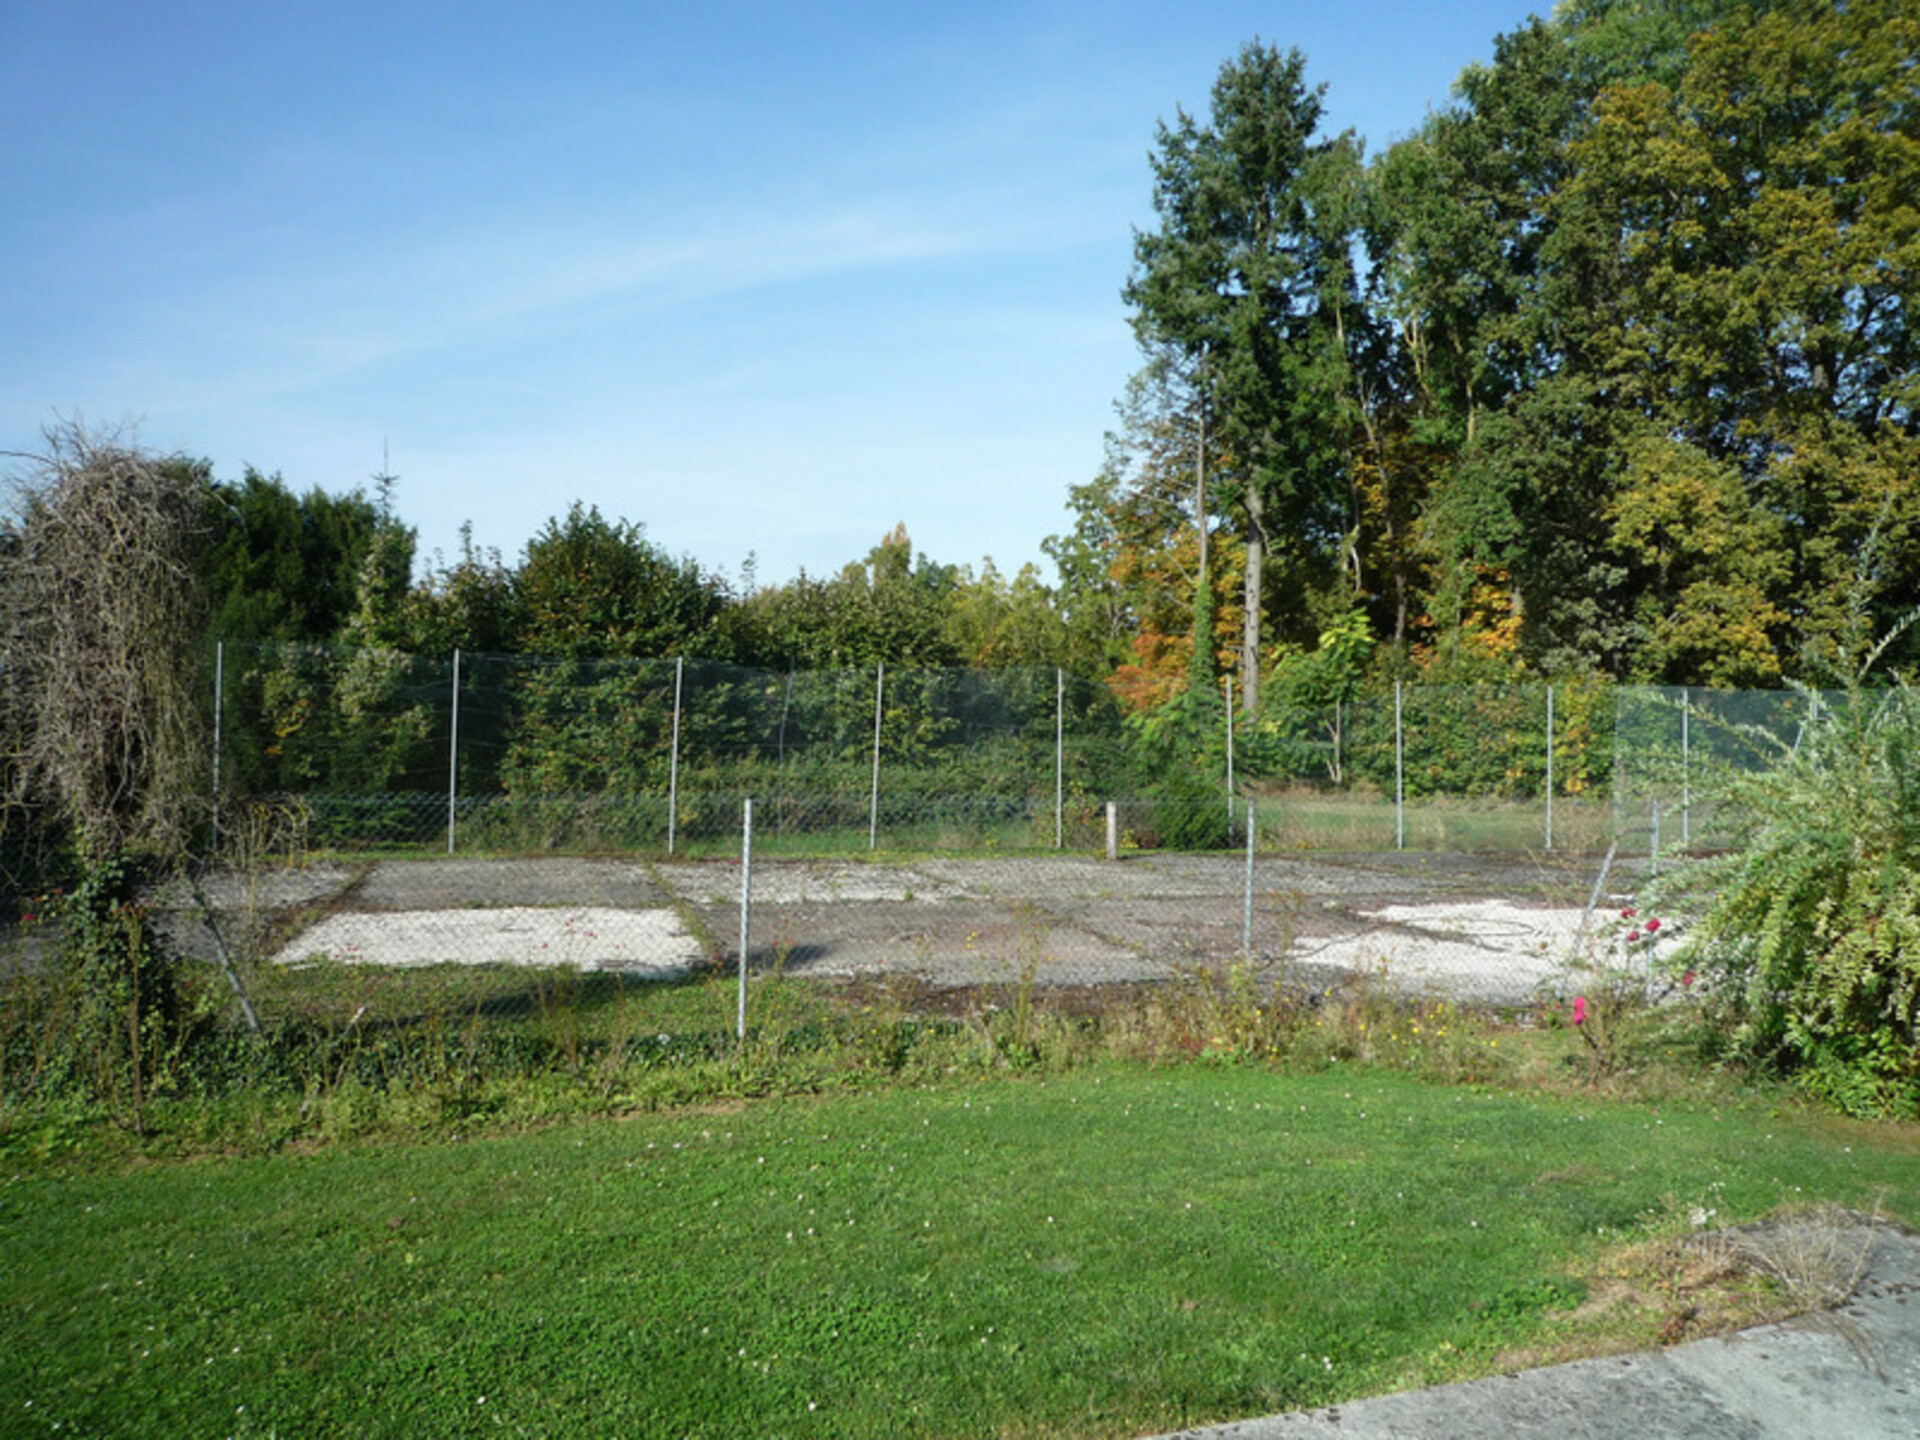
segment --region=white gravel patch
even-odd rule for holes
[[[1529,908],[1501,899],[1395,905],[1359,913],[1379,926],[1351,935],[1300,944],[1293,953],[1296,958],[1367,974],[1384,969],[1387,981],[1417,992],[1443,992],[1460,998],[1498,1003],[1521,1003],[1566,981],[1579,933],[1582,911],[1577,908]]]
[[[704,949],[671,911],[586,907],[552,908],[513,907],[505,908],[348,913],[328,917],[299,934],[274,957],[274,964],[297,965],[328,962],[405,968],[447,963],[611,970],[668,977],[687,973],[707,958]]]

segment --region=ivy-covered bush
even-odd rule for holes
[[[5,1024],[0,1027],[0,1091],[7,1099],[73,1097],[98,1106],[121,1125],[142,1130],[152,1101],[175,1090],[187,1053],[208,1025],[211,1014],[198,987],[185,977],[143,900],[142,859],[124,850],[100,855],[83,850],[74,887],[28,902],[28,928],[43,928],[54,939],[45,971],[20,974],[8,991]]]

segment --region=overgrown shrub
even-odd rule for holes
[[[1855,1115],[1920,1115],[1920,696],[1905,684],[1869,691],[1857,675],[1841,700],[1823,704],[1807,693],[1810,718],[1796,745],[1775,741],[1777,764],[1768,771],[1733,778],[1722,787],[1726,812],[1743,817],[1735,849],[1685,875],[1681,883],[1704,904],[1704,912],[1671,964],[1698,972],[1716,999],[1717,1037],[1733,1054],[1788,1070],[1809,1090]]]

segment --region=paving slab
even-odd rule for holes
[[[293,966],[327,963],[407,968],[445,963],[575,968],[667,977],[686,974],[707,959],[705,949],[671,910],[631,910],[600,907],[501,907],[479,909],[337,913],[305,929],[271,958],[271,963]]]
[[[1258,857],[1249,926],[1246,860],[1234,855],[1135,855],[1116,862],[1083,855],[922,859],[913,861],[771,860],[753,867],[752,963],[833,979],[907,973],[939,986],[986,984],[1021,975],[1042,986],[1168,981],[1201,967],[1245,960],[1265,979],[1325,985],[1353,973],[1381,974],[1406,991],[1498,1004],[1524,1005],[1565,978],[1586,901],[1565,902],[1591,882],[1499,883],[1517,871],[1474,857]],[[361,871],[334,867],[208,878],[233,935],[273,934],[261,921],[312,905],[330,912],[288,943],[273,940],[281,962],[316,954],[348,956],[363,963],[552,963],[555,954],[575,955],[583,928],[611,936],[621,927],[611,919],[581,923],[583,912],[678,913],[719,952],[738,933],[741,868],[737,861],[643,863],[616,859],[444,857],[381,861]],[[572,963],[645,966],[662,919],[621,922],[645,936]],[[193,924],[179,938],[194,954],[211,944]],[[680,965],[676,939],[661,964]],[[554,909],[545,920],[518,912]]]
[[[1655,1352],[1592,1360],[1178,1433],[1157,1440],[1305,1440],[1316,1435],[1358,1440],[1471,1440],[1489,1436],[1622,1440],[1674,1437],[1702,1440],[1910,1440],[1920,1437],[1920,1238],[1892,1227],[1877,1227],[1868,1243],[1864,1278],[1838,1310]]]
[[[1578,956],[1602,942],[1598,929],[1579,907],[1554,906],[1497,898],[1363,904],[1320,915],[1318,924],[1296,936],[1289,954],[1322,968],[1379,975],[1405,993],[1446,996],[1473,1003],[1522,1006],[1543,995],[1579,989]]]
[[[781,861],[756,861],[751,877],[754,905],[827,904],[878,902],[910,904],[922,901],[955,899],[978,891],[966,885],[952,883],[931,866],[845,861]],[[671,862],[654,865],[653,874],[679,898],[701,906],[739,906],[742,869],[737,862],[707,863]]]

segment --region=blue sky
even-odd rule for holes
[[[575,498],[644,525],[655,544],[736,578],[750,553],[763,583],[838,570],[903,521],[919,549],[944,562],[1017,568],[1068,523],[1067,489],[1097,472],[1115,398],[1138,361],[1121,298],[1135,228],[1152,224],[1147,156],[1156,123],[1180,106],[1202,116],[1219,65],[1252,38],[1303,50],[1334,129],[1355,128],[1375,152],[1444,101],[1455,76],[1540,6],[1484,0],[1226,3],[728,4],[89,3],[85,0],[0,0],[0,451],[28,451],[55,417],[135,426],[144,445],[206,457],[224,479],[250,464],[302,490],[362,487],[389,453],[402,518],[418,530],[423,558],[456,552],[461,523],[507,560]]]

